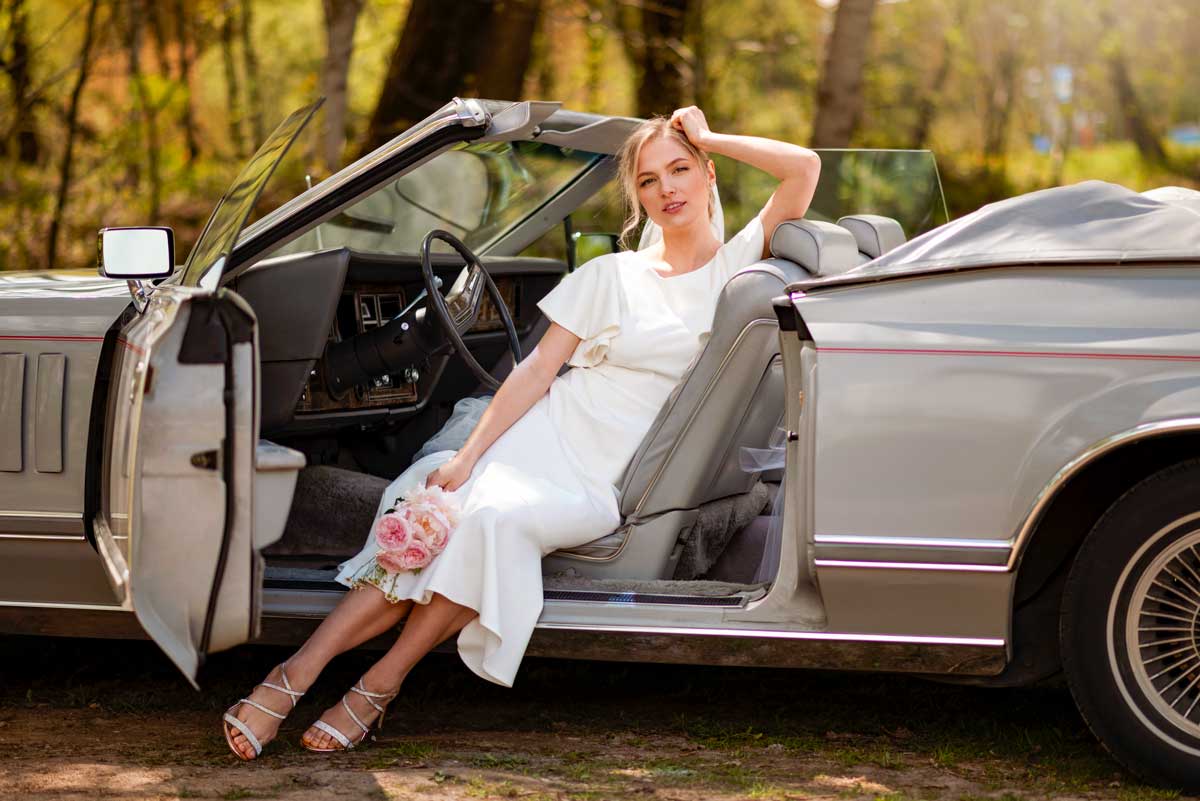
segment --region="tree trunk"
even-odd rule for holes
[[[1016,92],[1016,84],[1020,63],[1018,55],[1013,49],[1005,49],[1000,53],[995,79],[984,83],[984,136],[983,153],[986,164],[985,168],[991,170],[999,166],[1002,173],[1006,156],[1009,128]]]
[[[585,32],[587,43],[585,54],[585,102],[587,111],[598,112],[603,106],[603,87],[604,57],[606,27],[604,23],[604,0],[587,0],[587,18],[585,22]]]
[[[689,0],[643,0],[641,16],[641,26],[643,42],[636,99],[638,116],[647,117],[656,114],[667,114],[685,104],[690,96],[686,75],[685,38]]]
[[[55,209],[47,237],[47,252],[46,267],[51,269],[55,268],[59,230],[63,221],[71,175],[74,141],[77,133],[79,106],[83,88],[87,80],[90,63],[90,56],[99,0],[91,0],[88,8],[83,42],[81,47],[79,73],[68,105],[66,140],[61,164]]]
[[[383,144],[412,124],[434,112],[456,95],[468,92],[476,86],[476,67],[487,60],[480,57],[481,51],[496,51],[513,43],[497,42],[491,34],[495,5],[487,0],[412,0],[397,46],[391,57],[380,95],[363,144],[363,152],[368,152]]]
[[[260,90],[259,71],[256,49],[252,33],[252,0],[242,0],[239,31],[241,37],[243,64],[243,81],[247,90],[248,114],[252,139],[250,150],[256,150],[265,141],[264,112]]]
[[[32,55],[28,37],[27,16],[24,0],[13,0],[9,10],[11,49],[11,58],[3,63],[3,67],[8,76],[12,89],[15,114],[13,125],[7,137],[10,151],[15,150],[16,159],[23,164],[36,164],[41,154],[41,146],[34,118],[30,59]]]
[[[541,10],[541,0],[503,0],[496,4],[493,24],[485,39],[486,44],[479,52],[476,66],[476,93],[483,98],[510,100],[522,99],[524,78],[531,59],[532,43]]]
[[[148,215],[152,224],[158,219],[161,206],[162,184],[160,170],[160,147],[157,122],[157,109],[151,100],[141,68],[142,24],[147,12],[146,0],[134,0],[130,7],[132,12],[128,21],[127,39],[129,76],[145,130],[145,143],[150,189]]]
[[[184,0],[174,0],[175,21],[179,52],[178,67],[180,84],[184,91],[184,99],[181,105],[181,124],[184,130],[187,156],[187,165],[190,170],[199,154],[199,145],[196,133],[192,106],[190,38],[188,34],[188,18]]]
[[[941,94],[949,75],[953,53],[951,33],[947,31],[943,41],[940,60],[930,86],[917,105],[917,116],[909,140],[911,149],[922,149],[926,147]]]
[[[1133,140],[1142,158],[1155,165],[1162,166],[1167,165],[1167,158],[1162,142],[1151,126],[1136,90],[1133,85],[1123,51],[1119,46],[1113,46],[1107,57],[1108,67],[1127,133]]]
[[[224,13],[220,33],[226,91],[226,102],[230,131],[231,142],[238,157],[243,158],[247,155],[240,100],[241,92],[236,67],[234,49],[234,39],[235,13],[231,0],[227,0],[224,6]]]
[[[871,23],[877,0],[841,0],[838,6],[821,79],[818,88],[812,147],[845,147],[849,145],[860,118],[863,104],[863,72],[871,31]]]
[[[347,90],[347,78],[353,47],[353,39],[358,17],[363,7],[364,0],[322,0],[326,25],[326,55],[321,78],[322,93],[326,99],[324,105],[324,123],[321,133],[321,158],[328,172],[332,173],[340,166],[346,138]]]

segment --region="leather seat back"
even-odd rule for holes
[[[670,509],[695,509],[707,501],[748,491],[757,477],[739,469],[739,447],[765,448],[783,413],[783,373],[778,351],[778,328],[771,301],[791,282],[808,277],[803,269],[789,262],[774,259],[741,270],[726,285],[719,299],[710,339],[682,381],[669,396],[627,468],[620,489],[620,512],[631,523]]]

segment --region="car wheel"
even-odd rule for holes
[[[1123,765],[1147,779],[1190,790],[1200,789],[1200,461],[1195,460],[1172,466],[1142,481],[1114,503],[1093,528],[1074,561],[1064,592],[1060,634],[1064,671],[1081,713],[1096,736]]]

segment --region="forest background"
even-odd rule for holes
[[[1095,177],[1139,189],[1168,184],[1200,186],[1200,16],[1190,0],[691,0],[0,0],[0,269],[91,268],[99,226],[170,225],[182,260],[224,188],[279,119],[319,94],[327,98],[318,120],[297,146],[301,172],[281,175],[268,188],[267,206],[299,193],[305,173],[317,182],[456,96],[558,100],[577,110],[642,117],[692,103],[704,109],[714,130],[759,134],[817,147],[929,148],[936,154],[952,217],[1021,192]]]

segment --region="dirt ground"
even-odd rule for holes
[[[1178,793],[1145,785],[1125,772],[1094,742],[1061,684],[1015,690],[992,690],[936,684],[906,676],[526,660],[515,688],[507,690],[476,679],[453,655],[434,654],[412,673],[376,741],[353,752],[329,756],[309,754],[297,746],[302,729],[362,673],[373,657],[369,651],[345,655],[331,667],[284,725],[280,738],[253,764],[240,763],[227,751],[219,726],[220,712],[288,653],[278,648],[246,647],[212,657],[201,676],[202,692],[195,692],[149,643],[0,637],[0,799],[434,799],[932,799],[1013,801],[1023,798],[1179,799]]]

